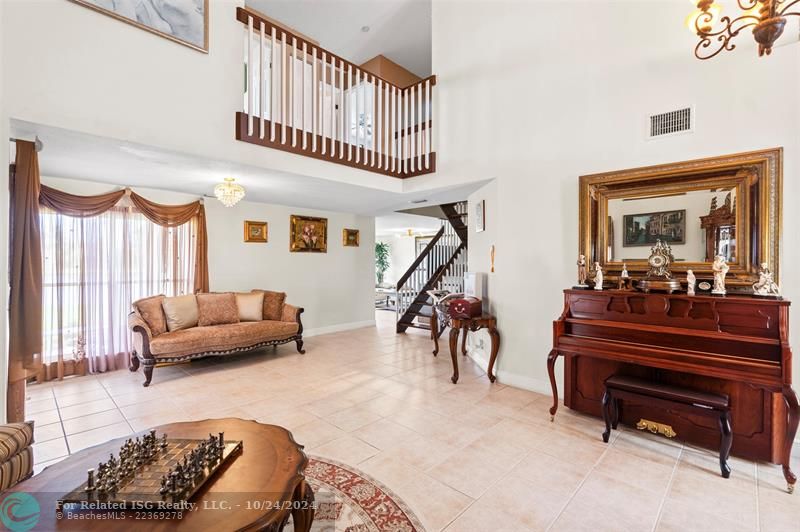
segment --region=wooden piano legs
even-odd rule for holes
[[[721,435],[721,440],[719,460],[722,478],[730,478],[731,469],[727,462],[729,457],[733,439],[731,424],[731,415],[729,410],[726,410],[720,414],[719,423]]]
[[[548,354],[547,361],[547,367],[551,386],[553,394],[553,404],[549,411],[551,416],[549,421],[553,422],[558,406],[558,393],[555,375],[555,364],[558,357],[558,352],[554,349]]]
[[[787,482],[787,492],[793,493],[797,477],[792,471],[790,467],[792,445],[798,430],[798,425],[800,421],[800,408],[797,395],[791,386],[783,386],[782,393],[787,405],[788,420],[785,439],[782,456],[782,467],[784,476]]]

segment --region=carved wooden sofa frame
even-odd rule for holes
[[[285,338],[281,338],[262,341],[247,346],[222,350],[213,350],[181,355],[156,357],[150,351],[150,342],[152,335],[146,323],[133,312],[129,314],[129,321],[133,321],[132,332],[140,335],[142,343],[141,352],[134,348],[130,356],[129,370],[133,372],[137,371],[141,365],[145,378],[143,386],[148,387],[152,380],[153,371],[156,366],[164,365],[215,356],[221,356],[252,351],[269,346],[276,346],[292,342],[296,342],[297,351],[301,354],[305,354],[303,347],[303,326],[300,315],[305,311],[303,307],[294,307],[295,313],[295,319],[298,325],[298,331],[294,334]],[[285,303],[286,308],[291,306]]]

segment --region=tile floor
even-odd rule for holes
[[[779,466],[732,459],[733,475],[728,481],[719,477],[714,453],[629,430],[615,431],[611,445],[601,443],[602,421],[560,409],[555,423],[549,423],[548,396],[489,382],[484,372],[467,359],[462,359],[461,382],[451,385],[449,357],[432,357],[430,341],[422,330],[395,336],[391,312],[378,312],[378,327],[308,338],[306,356],[297,355],[293,345],[225,359],[213,359],[156,369],[151,387],[142,388],[142,374],[122,371],[29,387],[27,410],[36,423],[35,461],[37,471],[85,447],[171,421],[233,416],[282,425],[289,428],[310,453],[352,464],[389,486],[409,504],[430,531],[603,530],[800,531],[800,493],[788,496]],[[794,470],[800,470],[800,453],[796,452]]]

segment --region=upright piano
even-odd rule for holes
[[[620,290],[597,291],[568,289],[564,291],[564,309],[553,325],[553,348],[546,360],[555,403],[550,410],[551,420],[558,407],[558,391],[554,371],[558,355],[564,356],[564,405],[575,410],[600,417],[604,381],[613,374],[633,376],[701,391],[727,394],[730,398],[733,434],[732,454],[745,458],[781,464],[791,492],[797,479],[790,467],[790,455],[800,416],[797,396],[791,385],[791,352],[788,336],[789,301],[742,295],[715,296],[645,293]],[[662,411],[654,413],[652,408],[634,404],[622,404],[621,422],[633,425],[641,419],[658,419],[670,425],[681,439],[704,447],[719,448],[720,429],[710,419],[681,412]]]

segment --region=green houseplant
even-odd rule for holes
[[[375,258],[376,272],[378,284],[383,284],[385,272],[389,269],[390,260],[389,259],[390,247],[388,243],[380,242],[376,242],[375,247]]]

